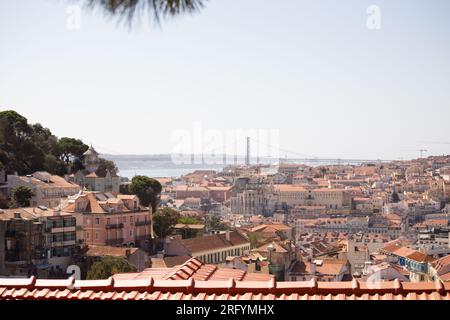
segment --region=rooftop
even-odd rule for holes
[[[195,253],[212,250],[213,249],[227,248],[244,244],[249,243],[249,240],[244,237],[243,235],[235,231],[229,232],[229,240],[227,240],[226,234],[219,234],[209,235],[201,237],[197,237],[189,239],[179,240],[182,245],[191,253]]]
[[[38,279],[33,277],[20,279],[0,279],[0,300],[144,300],[450,300],[450,283],[437,282],[417,283],[402,282],[398,280],[373,284],[354,280],[350,282],[319,282],[315,280],[300,282],[278,282],[273,279],[266,281],[237,281],[233,279],[226,280],[204,281],[191,279],[187,280],[159,280],[150,278],[132,280],[111,278],[104,280],[76,280],[72,278],[61,280]]]
[[[190,279],[202,281],[207,281],[226,280],[233,279],[237,281],[267,281],[273,278],[273,276],[268,274],[249,273],[245,271],[241,270],[226,268],[222,268],[212,264],[206,264],[194,257],[195,258],[190,258],[182,264],[174,266],[170,268],[148,268],[141,272],[137,273],[119,273],[114,275],[113,278],[122,280],[126,279],[130,280],[147,279],[151,277],[156,280],[188,280]]]

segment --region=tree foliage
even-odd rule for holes
[[[170,208],[161,208],[156,211],[153,215],[153,230],[159,239],[163,239],[170,235],[173,231],[173,227],[177,224],[180,219],[180,215],[178,211]]]
[[[196,218],[190,217],[181,217],[178,221],[178,223],[186,225],[198,225],[203,223],[202,221]],[[200,230],[188,228],[184,228],[182,231],[182,235],[184,239],[193,238],[197,236]]]
[[[44,163],[45,153],[42,149],[41,139],[36,139],[36,137],[43,138],[33,130],[35,129],[27,123],[27,119],[16,112],[11,110],[0,112],[0,161],[4,166],[6,171],[17,171],[20,173],[31,173],[41,166]]]
[[[84,168],[82,162],[83,158],[83,154],[89,147],[79,139],[67,137],[58,138],[52,134],[50,130],[38,123],[34,124],[29,124],[26,118],[12,110],[0,111],[0,166],[8,173],[12,173],[16,172],[20,175],[24,175],[31,174],[37,171],[46,171],[52,174],[56,174],[61,176],[67,173],[73,173]],[[113,173],[117,174],[117,168],[113,162],[105,160],[100,163],[100,167],[109,169]]]
[[[257,233],[251,232],[247,234],[251,245],[251,248],[257,248],[263,244],[264,243],[264,239],[262,239],[261,235]]]
[[[137,271],[136,267],[128,262],[125,258],[117,257],[113,257],[105,256],[107,257],[102,257],[100,261],[93,263],[88,272],[87,277],[88,280],[103,279],[107,279],[111,276],[117,273],[128,272],[135,272]]]
[[[63,137],[59,141],[58,146],[58,150],[59,158],[68,164],[74,159],[80,159],[83,157],[83,153],[88,150],[89,147],[85,144],[79,139]]]
[[[114,162],[103,158],[99,158],[99,166],[96,172],[97,175],[101,177],[105,177],[107,173],[108,170],[112,176],[117,176],[119,170]]]
[[[209,230],[222,231],[229,230],[229,227],[225,224],[221,222],[221,218],[218,216],[213,216],[208,220],[207,221],[207,226]]]
[[[129,187],[129,193],[137,195],[142,205],[147,206],[151,206],[153,212],[157,212],[156,211],[158,204],[159,206],[160,194],[162,190],[162,185],[155,179],[149,177],[143,176],[134,176]]]
[[[53,135],[49,129],[44,127],[40,124],[29,124],[26,118],[12,110],[0,111],[0,162],[8,173],[16,172],[20,175],[30,174],[36,171],[40,171],[45,170],[52,174],[63,175],[72,170],[74,161],[82,157],[83,152],[87,150],[88,146],[78,139],[64,137],[60,139]]]
[[[137,19],[139,20],[142,16],[147,16],[152,21],[159,24],[161,19],[178,16],[182,14],[190,13],[194,13],[200,10],[204,5],[207,0],[126,0],[78,0],[83,3],[88,9],[96,9],[98,8],[111,17],[116,19],[120,22],[125,21],[131,26],[132,22]]]
[[[392,202],[394,203],[398,203],[400,200],[400,198],[397,192],[394,191],[392,194]]]
[[[203,222],[198,219],[191,217],[181,217],[178,221],[178,223],[183,224],[202,224]]]
[[[14,204],[19,207],[29,207],[31,198],[34,196],[32,189],[26,186],[16,186],[11,192],[11,194]]]

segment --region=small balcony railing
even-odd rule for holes
[[[119,223],[117,224],[106,224],[106,229],[117,229],[124,228],[124,224],[123,223]]]
[[[136,226],[141,226],[150,225],[150,221],[137,221],[133,224]]]

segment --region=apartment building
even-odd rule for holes
[[[30,201],[30,205],[34,207],[39,206],[44,206],[50,208],[54,208],[60,206],[62,202],[64,202],[67,197],[77,194],[81,189],[79,185],[73,182],[67,182],[64,178],[41,171],[42,172],[36,172],[31,175],[26,176],[8,175],[7,177],[9,193],[17,186],[25,186],[30,188],[34,194]]]
[[[429,278],[428,264],[430,259],[427,254],[413,249],[395,244],[391,245],[388,245],[379,250],[380,252],[389,256],[392,260],[394,262],[408,270],[410,274],[409,277],[411,282],[416,282],[425,281]]]
[[[7,223],[7,229],[3,236],[6,236],[6,248],[9,253],[6,258],[10,261],[18,261],[17,265],[29,265],[46,272],[63,273],[70,263],[72,255],[76,253],[79,246],[76,240],[76,218],[69,213],[63,213],[58,210],[49,209],[45,207],[30,207],[28,208],[12,209],[4,210],[0,214],[0,218]]]
[[[172,191],[175,195],[176,200],[177,199],[196,198],[209,198],[210,196],[210,192],[208,188],[206,187],[200,186],[196,186],[178,185],[180,186],[175,186],[172,190]]]
[[[0,210],[0,274],[7,275],[13,275],[28,276],[34,274],[38,274],[37,270],[46,265],[46,244],[44,232],[45,225],[38,221],[37,217],[30,213],[22,209],[14,209],[12,210]]]
[[[165,244],[165,251],[167,255],[186,256],[197,257],[206,263],[210,263],[217,264],[225,262],[227,257],[232,256],[238,256],[243,255],[246,251],[250,250],[250,241],[242,234],[236,231],[228,231],[224,233],[209,235],[188,239],[171,238]]]
[[[307,188],[301,185],[272,185],[269,192],[271,195],[269,202],[269,208],[273,208],[285,204],[290,207],[302,205],[311,206],[324,206],[331,209],[339,209],[351,207],[352,196],[344,189],[320,188],[313,189]]]
[[[146,247],[151,239],[152,235],[152,215],[151,208],[146,208],[141,205],[137,196],[133,195],[120,195],[114,196],[110,193],[92,192],[84,191],[69,200],[69,205],[61,211],[73,214],[77,219],[77,225],[81,225],[81,229],[77,236],[87,245],[132,246]]]

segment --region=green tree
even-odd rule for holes
[[[226,224],[222,223],[220,217],[218,216],[213,216],[208,220],[207,221],[207,226],[209,230],[223,231],[228,230],[229,230],[229,228]]]
[[[251,245],[251,248],[257,248],[263,244],[263,239],[262,239],[260,234],[252,232],[251,231],[248,235],[249,240]]]
[[[147,206],[151,206],[153,212],[156,212],[157,206],[159,205],[160,195],[162,188],[161,184],[155,179],[149,177],[143,176],[134,176],[129,187],[129,192],[138,196],[142,205]]]
[[[163,208],[157,210],[153,215],[153,230],[159,239],[164,239],[173,232],[173,227],[177,224],[180,219],[180,215],[178,211],[170,208]]]
[[[128,272],[135,272],[137,271],[136,267],[131,264],[124,258],[119,257],[115,257],[105,256],[107,257],[102,257],[100,261],[93,263],[88,272],[87,277],[88,280],[103,279],[107,279],[113,275],[117,273]]]
[[[394,191],[392,194],[392,202],[394,203],[398,203],[400,200],[400,198],[397,192]]]
[[[36,171],[40,171],[44,170],[53,174],[64,175],[72,165],[71,157],[81,157],[87,146],[82,143],[81,140],[69,138],[63,138],[59,140],[56,136],[52,135],[51,131],[40,124],[28,124],[27,119],[13,110],[0,111],[0,161],[4,166],[5,172],[16,172],[20,175],[30,174]]]
[[[103,158],[99,158],[99,166],[96,172],[97,175],[101,177],[105,177],[107,172],[108,170],[112,176],[117,176],[119,171],[115,163],[114,162]]]
[[[178,221],[178,223],[186,225],[199,225],[203,223],[203,222],[198,219],[191,217],[181,217]],[[184,240],[185,239],[192,238],[196,237],[199,231],[200,230],[188,228],[184,228],[182,231]]]
[[[58,155],[60,159],[64,161],[68,166],[74,158],[81,159],[83,156],[83,154],[89,147],[85,144],[79,139],[63,137],[58,141]]]
[[[178,221],[178,223],[183,224],[203,224],[201,223],[203,222],[198,219],[191,217],[181,217]]]
[[[20,174],[27,174],[31,173],[41,166],[44,160],[44,153],[33,140],[33,128],[27,123],[27,119],[16,112],[12,110],[8,110],[0,112],[0,160],[5,166],[7,172],[16,171]]]
[[[26,207],[30,206],[30,201],[34,194],[31,188],[30,188],[26,186],[16,186],[11,192],[12,198],[15,204],[16,205],[20,207]]]

